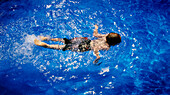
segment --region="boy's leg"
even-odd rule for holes
[[[41,46],[45,48],[56,49],[60,50],[64,48],[66,46],[64,45],[50,45],[40,41],[36,39],[35,38],[34,42],[36,45]]]
[[[49,40],[54,41],[59,41],[65,43],[65,41],[63,39],[59,38],[52,38]]]
[[[50,40],[50,37],[38,36],[41,40],[41,41],[45,41]]]
[[[64,42],[62,43],[66,42],[62,39],[60,38],[51,38],[51,39],[48,37],[39,36],[42,41],[45,40],[57,41]]]

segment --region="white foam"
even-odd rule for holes
[[[40,39],[37,37],[33,34],[34,35],[27,35],[25,38],[25,42],[23,43],[34,43],[34,39]]]
[[[93,94],[93,95],[97,93],[94,91],[87,91],[83,93],[86,94]]]
[[[34,39],[38,39],[39,38],[34,35],[28,35],[28,33],[24,39],[23,37],[24,41],[23,43],[19,42],[15,42],[14,45],[14,53],[26,56],[32,57],[34,57],[29,55],[32,55],[33,51],[34,43]],[[22,39],[21,40],[22,42]]]
[[[105,72],[109,72],[109,67],[105,67],[107,68],[102,68],[102,69],[99,74],[101,75],[105,73]]]

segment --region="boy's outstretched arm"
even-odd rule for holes
[[[95,54],[97,58],[92,62],[95,64],[96,64],[100,58],[98,50],[94,50],[94,54]]]
[[[103,37],[108,35],[105,34],[99,34],[98,31],[98,26],[96,24],[95,27],[93,34],[94,37]]]

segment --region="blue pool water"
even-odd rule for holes
[[[169,12],[170,14],[169,0],[74,0],[1,0],[0,3],[0,95],[85,95],[83,94],[92,95],[169,95],[170,91],[170,69],[169,71],[170,63],[169,59],[170,57],[170,40],[169,29],[170,31],[169,23],[170,19]],[[113,32],[118,33],[122,36],[122,41],[119,45],[112,47],[107,51],[100,51],[101,60],[102,64],[98,66],[92,64],[96,57],[95,57],[92,51],[81,53],[48,49],[36,46],[33,42],[39,35],[51,37],[65,38],[82,37],[87,37],[90,39],[95,39],[92,34],[95,24],[99,25],[99,33],[106,33]],[[49,44],[53,44],[55,43],[50,41]]]

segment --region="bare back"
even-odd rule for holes
[[[92,50],[96,51],[97,49],[97,51],[102,50],[108,50],[110,48],[108,44],[107,42],[106,44],[106,37],[105,36],[100,38],[99,38],[95,40],[91,40],[90,47],[91,45]]]

